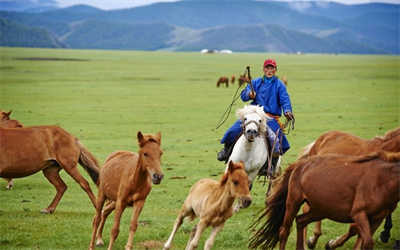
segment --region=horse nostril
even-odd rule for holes
[[[249,206],[250,206],[250,205],[252,201],[251,199],[246,198],[243,200],[243,204],[245,208]]]

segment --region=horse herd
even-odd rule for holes
[[[323,134],[315,141],[307,146],[301,156],[285,170],[283,174],[274,181],[271,195],[266,196],[265,208],[250,226],[253,232],[249,242],[249,248],[273,249],[279,241],[281,249],[285,249],[292,222],[296,218],[297,232],[296,249],[314,248],[321,233],[321,226],[319,222],[313,236],[305,243],[306,227],[309,223],[327,218],[341,223],[350,223],[349,232],[337,239],[327,243],[326,248],[333,249],[341,245],[353,235],[359,235],[354,248],[372,249],[374,244],[372,236],[384,219],[389,219],[400,198],[400,128],[389,131],[382,137],[366,140],[350,134],[337,131],[333,131]],[[117,151],[108,156],[102,168],[96,159],[77,138],[58,126],[43,126],[23,127],[19,121],[9,119],[11,112],[0,111],[0,177],[6,178],[8,182],[7,189],[12,187],[12,178],[26,177],[40,171],[56,189],[56,194],[49,206],[41,211],[45,213],[53,213],[67,188],[59,173],[63,169],[75,180],[88,195],[96,210],[93,222],[93,229],[89,249],[104,244],[102,233],[105,221],[111,212],[115,213],[108,249],[111,249],[118,235],[121,216],[126,206],[133,206],[133,210],[126,249],[132,249],[133,238],[138,226],[138,218],[153,184],[160,184],[164,176],[161,169],[161,133],[149,134],[137,133],[139,152]],[[216,236],[222,229],[225,223],[233,214],[233,204],[236,199],[240,199],[242,206],[247,208],[251,203],[250,187],[253,180],[253,175],[248,168],[253,162],[242,155],[243,159],[236,156],[231,158],[220,181],[202,179],[192,186],[175,222],[170,236],[164,245],[164,249],[170,249],[175,235],[186,216],[192,219],[199,216],[199,221],[192,231],[186,249],[196,249],[201,235],[207,227],[213,227],[211,234],[205,244],[204,249],[211,249]],[[85,169],[98,188],[98,197],[94,196],[89,184],[77,169],[77,162]],[[262,130],[261,121],[257,118],[254,123]],[[303,204],[303,214],[297,214]],[[386,231],[385,236],[387,241],[390,230]],[[246,115],[241,114],[241,119],[245,119]]]
[[[218,78],[216,85],[216,87],[220,87],[221,84],[225,84],[226,87],[229,87],[229,78],[226,76],[222,76]],[[248,77],[245,73],[239,76],[238,81],[239,87],[240,87],[244,84],[250,82],[250,81]],[[281,80],[286,86],[288,85],[288,81],[286,76],[282,76]],[[236,79],[235,75],[232,75],[230,79],[230,83],[233,85],[235,83]]]

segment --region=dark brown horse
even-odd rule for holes
[[[221,84],[225,84],[227,88],[228,86],[229,88],[229,78],[224,76],[223,76],[219,78],[216,85],[218,88],[220,85]]]
[[[94,249],[95,238],[97,238],[96,245],[104,245],[102,238],[102,233],[105,221],[110,213],[115,209],[114,222],[111,232],[111,236],[108,249],[111,250],[114,242],[119,234],[120,219],[124,210],[127,206],[133,206],[133,211],[129,233],[129,237],[125,249],[132,249],[133,238],[138,225],[138,219],[147,197],[150,192],[152,187],[151,183],[159,185],[163,177],[161,169],[161,158],[162,152],[161,147],[161,133],[154,135],[150,134],[144,135],[139,131],[137,137],[140,149],[138,153],[126,151],[118,151],[113,153],[106,159],[105,163],[100,172],[100,180],[97,204],[96,214],[93,220],[93,231],[89,249]],[[106,200],[110,201],[102,212],[102,209]]]
[[[9,178],[19,178],[28,176],[42,170],[44,175],[52,185],[56,188],[57,192],[53,200],[49,206],[41,211],[44,213],[53,213],[67,188],[67,187],[59,175],[59,171],[63,169],[85,190],[95,207],[95,197],[90,188],[89,184],[76,168],[79,161],[96,184],[99,171],[97,160],[76,138],[63,129],[57,126],[35,126],[37,127],[17,128],[0,128],[0,177]]]
[[[22,128],[23,126],[19,121],[10,119],[10,114],[11,116],[12,111],[7,112],[0,110],[0,128]],[[6,189],[10,190],[13,186],[14,185],[13,180],[9,178],[5,178],[5,179],[7,182],[7,184]]]
[[[297,242],[296,249],[304,249],[304,238],[303,229],[309,223],[327,218],[341,223],[354,223],[353,231],[361,236],[362,244],[362,249],[373,249],[373,234],[383,219],[395,209],[400,198],[399,192],[400,186],[400,153],[388,153],[384,152],[363,156],[327,155],[319,155],[299,160],[289,166],[273,189],[272,195],[266,199],[266,207],[263,213],[253,225],[253,229],[259,227],[256,233],[251,237],[250,244],[251,248],[261,247],[263,249],[273,249],[279,240],[281,250],[285,249],[292,222],[296,217],[297,231]],[[297,216],[298,210],[305,201],[310,207],[309,211]],[[262,219],[267,221],[261,224]]]
[[[234,84],[236,79],[234,75],[232,75],[231,78],[231,84]]]
[[[370,140],[366,140],[348,133],[337,131],[330,131],[321,135],[318,139],[307,146],[300,158],[304,158],[315,155],[321,155],[331,153],[350,155],[361,155],[376,151],[383,150],[393,152],[400,152],[400,127],[387,132],[383,137],[376,137]],[[321,221],[317,221],[313,233],[314,235],[307,240],[308,247],[312,249],[316,246],[318,239],[322,234],[321,225]],[[381,240],[386,243],[390,237],[390,230],[392,226],[391,214],[386,218],[385,225],[385,229],[381,234]],[[343,245],[348,238],[343,236],[335,240],[329,241],[326,246],[328,248],[335,248]],[[306,212],[309,208],[306,203],[303,207],[303,212]],[[306,238],[307,232],[307,228],[304,229],[304,238]]]
[[[247,78],[245,74],[242,75],[241,74],[238,80],[238,83],[240,87],[244,84],[247,83],[251,82],[250,81],[248,77]]]

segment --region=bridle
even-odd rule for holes
[[[246,127],[251,124],[253,123],[255,124],[257,128],[257,132],[256,137],[258,137],[260,135],[261,123],[259,123],[254,120],[250,120],[250,121],[244,123],[244,121],[241,126],[242,128],[242,134],[244,134],[245,136],[246,131]]]

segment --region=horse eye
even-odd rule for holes
[[[148,155],[148,153],[145,152],[144,155],[146,158]]]
[[[244,118],[244,121],[248,120],[246,119],[248,118]]]
[[[238,181],[233,181],[234,185],[236,186],[240,183]]]
[[[259,120],[259,123],[261,123],[261,120]]]

